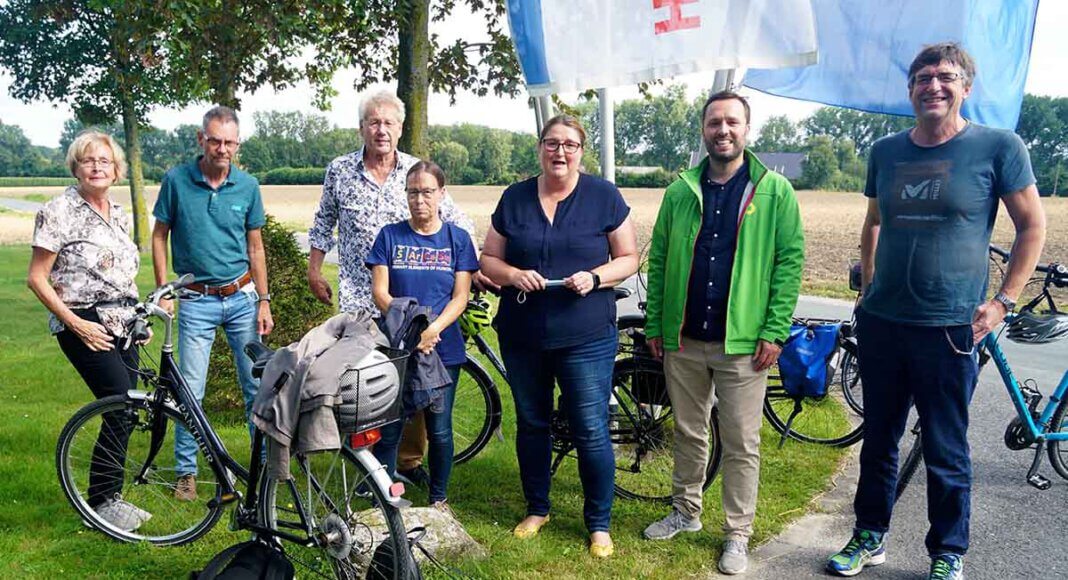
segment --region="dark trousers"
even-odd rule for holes
[[[514,400],[517,420],[516,447],[523,491],[527,504],[527,515],[547,515],[550,510],[550,474],[552,447],[550,424],[554,395],[554,383],[559,383],[561,394],[561,409],[567,420],[578,456],[579,474],[584,493],[584,521],[589,533],[609,530],[614,490],[615,460],[609,433],[609,399],[611,391],[611,380],[618,340],[614,332],[610,336],[570,347],[544,350],[528,349],[501,341],[501,350]]]
[[[429,492],[429,502],[433,503],[447,500],[447,489],[453,465],[454,447],[452,420],[452,413],[460,365],[446,367],[452,381],[451,385],[445,387],[441,410],[437,413],[429,407],[420,412],[425,420],[425,428],[428,440]],[[405,422],[399,421],[381,427],[381,439],[374,447],[372,451],[376,458],[386,466],[390,476],[395,478],[398,460],[398,448],[405,430]]]
[[[927,492],[929,528],[925,544],[931,556],[948,553],[964,555],[968,547],[972,472],[967,434],[969,404],[977,382],[977,355],[955,352],[972,350],[973,344],[971,326],[925,327],[895,323],[867,313],[862,308],[857,311],[857,327],[865,416],[865,433],[860,456],[861,472],[854,504],[857,528],[878,532],[888,531],[895,498],[898,468],[898,444],[905,429],[911,403],[915,403],[922,433],[922,453],[927,473]]]
[[[61,349],[97,399],[125,393],[137,386],[138,353],[135,345],[126,350],[122,350],[122,340],[115,337],[112,350],[100,352],[90,350],[76,334],[69,330],[64,330],[56,335]],[[101,429],[94,447],[90,469],[88,500],[90,507],[95,507],[122,492],[125,458],[130,432],[130,424],[121,411],[104,414]],[[100,323],[94,310],[75,310],[75,314],[87,320]]]

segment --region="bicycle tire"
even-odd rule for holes
[[[500,428],[502,408],[499,391],[496,384],[483,366],[469,355],[461,367],[457,382],[452,416],[454,445],[454,465],[462,464],[477,455],[490,441],[495,431]]]
[[[900,463],[895,494],[895,501],[900,498],[911,481],[922,461],[922,434],[917,423],[908,433],[914,434],[911,447],[905,457],[904,461]]]
[[[286,543],[286,554],[295,566],[306,571],[309,576],[350,580],[362,579],[372,573],[396,580],[408,580],[416,567],[400,511],[386,502],[383,493],[371,481],[369,473],[349,447],[310,454],[299,453],[291,456],[289,480],[273,478],[266,467],[260,482],[258,516],[265,527],[308,538],[304,544]],[[391,557],[391,568],[374,559],[384,553],[405,555],[401,558]]]
[[[786,392],[776,367],[768,374],[768,383],[764,398],[763,413],[768,422],[779,434],[796,441],[839,447],[851,446],[863,438],[863,415],[855,413],[844,394],[838,395],[836,390],[830,388],[826,395],[821,397],[796,396]],[[837,377],[831,377],[828,384],[834,384]],[[843,356],[848,353],[840,346]],[[836,373],[842,372],[840,365]]]
[[[672,480],[674,465],[674,417],[667,393],[662,363],[648,357],[634,357],[617,360],[613,373],[613,392],[615,396],[615,406],[610,415],[610,429],[616,466],[615,492],[621,498],[670,503],[672,498]],[[719,470],[722,457],[717,410],[713,408],[709,420],[709,458],[701,490],[706,490],[713,482]]]
[[[56,457],[57,472],[65,496],[86,524],[117,540],[129,542],[145,541],[162,546],[181,545],[195,540],[210,531],[222,514],[223,508],[218,501],[221,492],[219,475],[213,473],[210,479],[202,476],[210,467],[201,450],[197,449],[197,461],[200,471],[197,482],[198,499],[194,501],[179,501],[174,496],[176,477],[173,440],[175,425],[188,426],[174,407],[160,406],[147,398],[133,398],[128,395],[115,395],[91,402],[75,413],[62,430],[57,444]],[[119,420],[129,431],[125,461],[111,463],[111,468],[122,472],[122,499],[151,513],[152,517],[132,531],[123,530],[102,518],[89,503],[89,485],[93,453],[99,439],[117,436],[114,426],[106,436],[102,431],[106,414],[121,413]],[[151,448],[153,418],[163,411],[164,439],[143,482],[135,481]],[[110,455],[104,461],[114,458]]]
[[[1059,475],[1063,478],[1068,479],[1068,442],[1056,440],[1047,440],[1047,452],[1051,464]],[[1068,432],[1068,398],[1064,398],[1059,404],[1053,415],[1049,433],[1061,433]]]
[[[863,416],[863,395],[862,386],[859,369],[859,364],[857,356],[853,352],[845,351],[841,358],[838,371],[838,382],[842,387],[844,399],[852,410],[859,415]]]

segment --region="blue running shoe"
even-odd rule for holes
[[[955,554],[942,554],[932,558],[928,580],[963,580],[964,576],[963,571],[963,558]]]
[[[885,548],[885,534],[856,529],[851,539],[845,547],[829,559],[825,569],[832,574],[849,577],[859,574],[865,566],[874,566],[884,563],[886,559]]]

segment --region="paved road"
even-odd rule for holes
[[[966,576],[971,579],[1068,578],[1068,555],[1064,541],[1068,526],[1068,482],[1058,477],[1044,456],[1041,472],[1054,481],[1051,489],[1042,493],[1026,484],[1024,478],[1034,451],[1009,451],[1002,442],[1004,428],[1015,414],[996,370],[992,364],[983,371],[971,408],[970,438],[974,470],[971,530],[972,547],[966,559]],[[837,486],[822,499],[820,512],[804,517],[777,539],[759,549],[754,556],[754,565],[749,577],[780,580],[825,577],[821,570],[826,556],[846,543],[853,524],[851,504],[857,471],[855,461],[838,479]],[[866,570],[861,578],[908,579],[925,577],[928,563],[923,542],[927,527],[924,477],[920,473],[899,502],[892,523],[887,564]],[[1006,340],[1002,345],[1018,379],[1033,378],[1047,395],[1055,388],[1068,361],[1068,341],[1040,346],[1021,346]],[[845,316],[852,305],[845,302],[803,298],[797,312],[813,316]]]
[[[21,199],[5,198],[0,198],[0,207],[21,212],[36,212],[44,205],[40,203]]]

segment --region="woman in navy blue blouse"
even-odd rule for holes
[[[578,451],[580,476],[585,494],[584,521],[590,535],[590,554],[604,558],[614,552],[609,532],[615,468],[608,427],[611,378],[617,347],[614,295],[610,288],[635,273],[638,267],[636,234],[626,205],[618,189],[608,181],[579,172],[586,133],[575,118],[563,115],[551,118],[542,130],[538,147],[541,175],[507,187],[494,213],[481,258],[482,271],[503,288],[497,321],[500,344],[516,407],[517,423],[516,446],[528,515],[513,530],[517,537],[534,536],[549,519],[551,443],[549,421],[554,399],[554,383],[560,384],[562,404]]]

